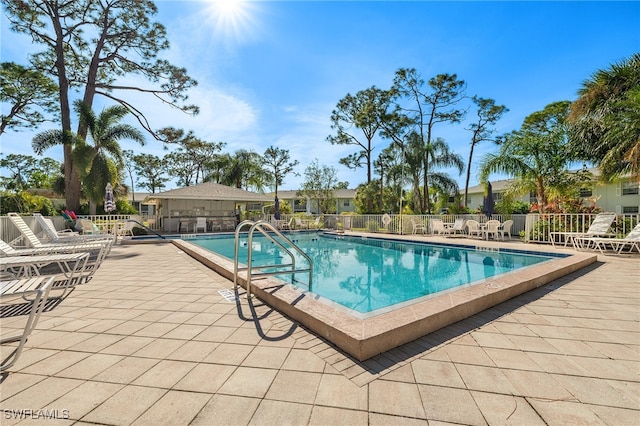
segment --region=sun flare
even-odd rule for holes
[[[213,0],[212,2],[215,10],[218,15],[223,18],[231,18],[236,17],[243,14],[246,4],[246,0]]]
[[[234,39],[239,42],[241,42],[251,37],[255,26],[254,18],[252,15],[252,9],[255,3],[245,0],[211,0],[208,10],[209,20],[213,24],[215,33],[227,39]]]
[[[206,18],[207,23],[213,28],[213,32],[219,40],[228,45],[239,43],[244,44],[255,37],[256,31],[259,26],[255,18],[256,1],[240,0],[209,0],[207,9]]]

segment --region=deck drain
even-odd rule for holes
[[[226,300],[231,303],[233,303],[237,302],[237,299],[234,291],[230,289],[221,289],[223,290],[218,290],[218,293]]]

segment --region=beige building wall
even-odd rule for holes
[[[583,199],[583,205],[589,205],[592,199],[594,199],[597,207],[603,211],[610,212],[632,214],[640,212],[640,184],[636,181],[626,179],[618,182],[605,184],[597,184],[592,190],[591,194],[585,193]],[[484,194],[482,186],[469,187],[469,202],[467,206],[472,209],[482,206]],[[497,201],[501,199],[502,194],[507,186],[509,181],[497,181],[493,186],[494,199]],[[535,198],[528,195],[523,195],[517,199],[527,203],[535,202]]]

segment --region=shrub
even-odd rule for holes
[[[45,216],[50,216],[57,215],[57,209],[49,198],[37,195],[33,195],[26,192],[15,193],[3,192],[1,195],[2,199],[2,203],[0,203],[0,212],[3,216],[10,212],[15,212],[23,214],[30,214],[37,212]]]
[[[366,229],[370,232],[378,232],[379,228],[379,225],[377,221],[373,220],[369,220],[366,224]]]

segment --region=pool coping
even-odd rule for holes
[[[555,258],[547,262],[485,280],[479,283],[456,290],[365,319],[356,318],[343,311],[319,301],[311,294],[276,279],[268,278],[252,281],[251,289],[255,296],[283,314],[300,323],[320,336],[325,338],[356,359],[362,361],[433,332],[562,277],[597,261],[597,254],[577,252],[567,252],[568,256]],[[191,256],[233,282],[233,262],[208,250],[184,240],[175,239],[172,243]],[[476,248],[496,248],[496,243],[472,240]],[[558,249],[551,251],[537,248],[526,251],[557,256]],[[375,238],[387,239],[395,241],[411,239],[382,235],[375,234]],[[351,232],[347,235],[372,237],[371,234]],[[246,287],[244,277],[240,275],[237,280],[242,287]],[[469,240],[465,240],[462,246],[469,246]],[[420,242],[425,240],[411,240]]]

